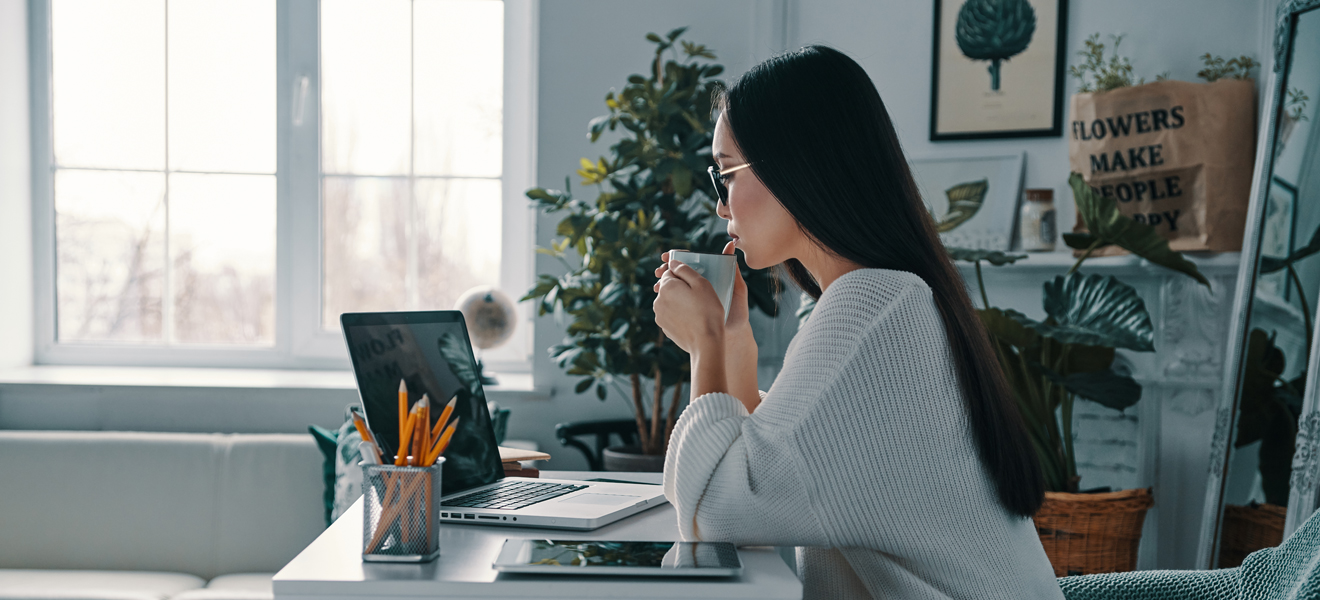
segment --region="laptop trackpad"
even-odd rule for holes
[[[625,495],[614,495],[606,494],[588,493],[574,496],[561,501],[561,503],[574,503],[598,505],[611,505],[635,502],[639,496]]]

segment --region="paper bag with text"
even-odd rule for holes
[[[1255,147],[1255,84],[1250,80],[1223,80],[1206,84],[1177,81],[1163,81],[1104,92],[1077,94],[1071,98],[1069,155],[1072,170],[1078,172],[1101,195],[1114,198],[1123,214],[1153,227],[1169,241],[1175,251],[1240,251],[1250,191]],[[1121,254],[1123,250],[1109,246],[1094,255]],[[1085,232],[1080,217],[1074,231]]]

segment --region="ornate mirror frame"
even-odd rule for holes
[[[1211,448],[1200,539],[1195,568],[1212,569],[1219,550],[1224,491],[1238,419],[1238,404],[1245,368],[1245,348],[1256,283],[1261,241],[1261,231],[1274,167],[1276,131],[1281,111],[1298,14],[1320,8],[1320,0],[1285,0],[1278,9],[1274,39],[1274,66],[1265,95],[1268,108],[1258,138],[1250,202],[1230,324],[1225,365],[1236,365],[1235,377],[1225,377],[1221,390]],[[1316,510],[1320,481],[1320,404],[1320,352],[1313,352],[1310,357],[1292,467],[1291,486],[1284,532],[1285,538]],[[1319,322],[1311,333],[1313,347],[1320,342]]]

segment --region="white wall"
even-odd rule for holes
[[[32,226],[30,192],[30,154],[26,0],[0,0],[0,91],[0,169],[0,316],[0,368],[31,364],[33,348]]]

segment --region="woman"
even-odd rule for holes
[[[818,301],[812,316],[788,347],[781,373],[767,394],[756,390],[756,346],[749,326],[745,285],[739,278],[727,322],[713,288],[690,267],[674,261],[658,269],[656,320],[668,337],[691,354],[692,400],[673,432],[665,463],[665,493],[678,512],[683,539],[797,547],[798,572],[809,598],[1062,598],[1030,517],[1044,499],[1041,473],[1023,423],[959,275],[946,256],[916,188],[879,94],[863,69],[847,56],[827,47],[813,46],[768,60],[749,71],[722,95],[712,150],[719,170],[712,173],[731,240],[723,252],[740,249],[753,269],[783,264],[791,278]]]

